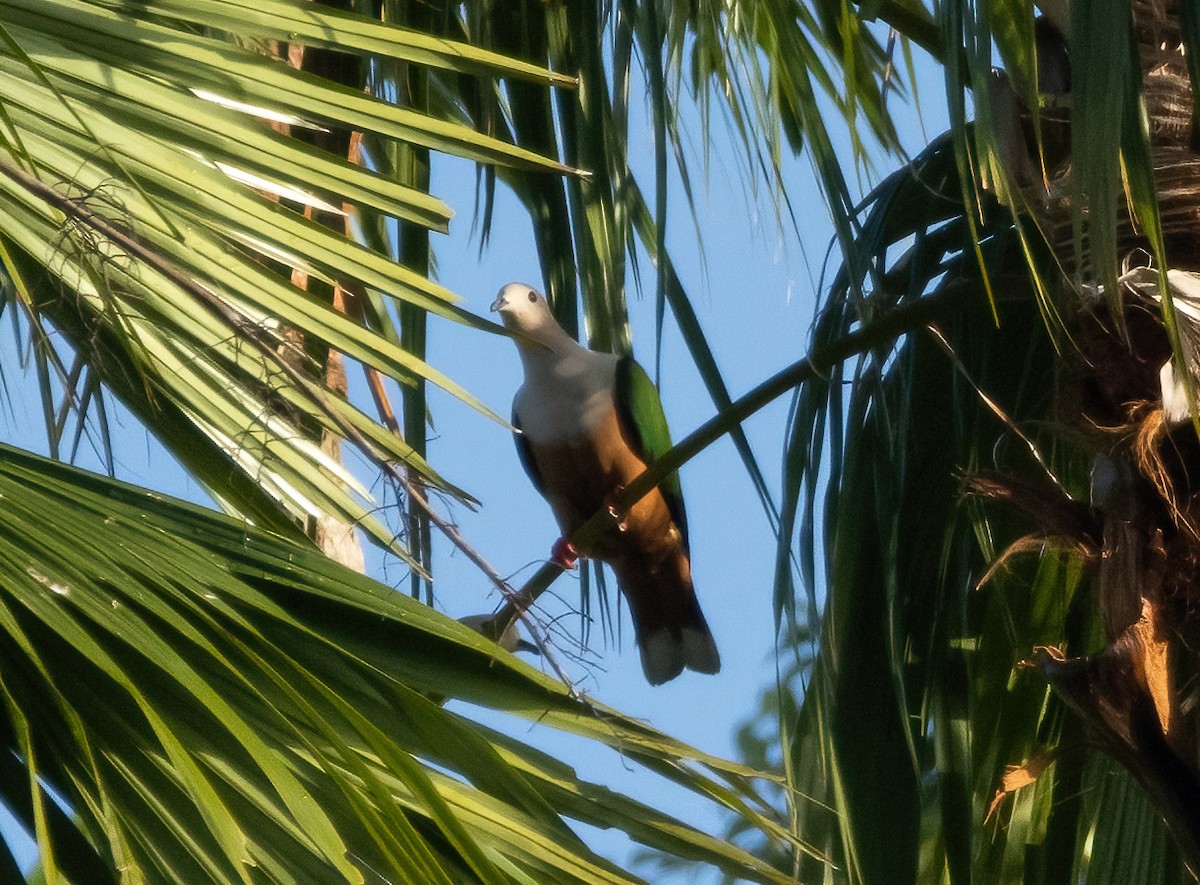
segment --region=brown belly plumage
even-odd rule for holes
[[[684,665],[707,673],[719,670],[719,659],[694,593],[688,556],[680,529],[675,525],[663,494],[656,488],[639,500],[616,526],[579,553],[605,562],[613,568],[630,609],[647,677],[655,684],[677,676]],[[530,440],[530,450],[547,497],[564,537],[568,537],[592,515],[610,506],[618,492],[643,472],[646,466],[623,437],[616,411],[612,409],[587,439],[565,443],[537,444]]]

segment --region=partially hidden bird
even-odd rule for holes
[[[528,284],[510,283],[502,288],[491,307],[514,334],[524,371],[524,381],[514,397],[512,418],[519,457],[536,488],[549,503],[562,534],[553,551],[554,559],[569,567],[577,553],[566,540],[594,514],[613,507],[619,492],[672,446],[657,388],[632,357],[593,351],[581,346],[557,323],[544,296]],[[719,653],[696,596],[692,581],[686,519],[678,475],[671,475],[622,514],[618,524],[577,554],[608,563],[629,606],[645,675],[650,684],[659,685],[678,676],[685,667],[706,674],[720,671]]]

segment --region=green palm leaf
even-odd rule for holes
[[[223,504],[278,530],[326,514],[358,526],[406,558],[408,550],[376,516],[373,498],[317,449],[308,421],[352,438],[375,460],[404,464],[427,482],[467,498],[444,480],[410,447],[351,406],[300,388],[281,368],[285,330],[292,328],[406,385],[432,381],[484,412],[484,406],[438,370],[280,278],[265,265],[277,260],[317,278],[387,294],[449,320],[489,327],[457,308],[451,292],[262,195],[331,210],[349,200],[411,222],[444,231],[450,212],[430,196],[271,132],[254,114],[274,113],[296,125],[331,122],[485,161],[559,170],[560,166],[461,126],[403,109],[316,79],[253,51],[198,33],[192,25],[223,28],[248,41],[306,34],[350,52],[385,51],[454,72],[503,73],[569,86],[569,80],[480,50],[350,16],[303,16],[301,5],[204,4],[182,12],[166,5],[132,15],[98,4],[65,1],[48,4],[9,4],[0,9],[0,80],[6,85],[1,148],[8,151],[0,233],[22,307],[67,332],[83,357],[146,421],[173,425],[162,438]],[[137,248],[121,247],[83,217],[92,217],[128,236]],[[212,294],[212,304],[197,303],[197,286]],[[230,467],[262,482],[257,487],[229,472]],[[137,366],[134,376],[115,371],[116,366]]]
[[[7,504],[0,530],[0,651],[10,744],[36,781],[2,778],[5,799],[38,835],[44,868],[76,878],[99,868],[118,869],[129,880],[328,880],[336,872],[350,880],[504,880],[524,876],[561,881],[628,881],[628,875],[591,853],[569,829],[562,816],[622,827],[646,843],[766,882],[780,877],[735,848],[618,795],[577,779],[569,768],[511,738],[481,727],[435,701],[446,696],[526,717],[607,743],[623,755],[755,819],[778,836],[780,828],[744,804],[753,798],[747,771],[700,755],[620,715],[574,699],[564,688],[454,621],[296,545],[209,512],[5,448],[0,459],[0,495]],[[64,820],[47,788],[69,803],[75,816]]]

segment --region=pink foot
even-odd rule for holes
[[[564,538],[560,538],[552,545],[551,556],[552,561],[565,570],[575,569],[578,558],[578,554],[572,545]]]

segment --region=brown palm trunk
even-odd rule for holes
[[[355,89],[363,88],[363,64],[359,58],[330,50],[292,45],[278,47],[277,54],[285,58],[290,65]],[[281,357],[290,360],[295,368],[305,372],[315,365],[325,388],[343,399],[349,396],[343,354],[316,342],[310,342],[297,330],[290,328],[287,332],[290,350]],[[330,558],[361,573],[366,569],[361,540],[355,527],[329,514],[325,514],[313,521],[308,530],[318,547]],[[322,130],[295,129],[288,134],[310,142],[322,150],[354,161],[354,132],[327,124]],[[301,270],[284,268],[297,286],[329,300],[332,306],[345,313],[347,293],[314,280]],[[321,449],[337,463],[341,463],[341,437],[324,427],[305,427],[305,431],[319,438]],[[314,211],[306,207],[305,214],[322,224],[343,234],[350,235],[348,216],[330,212]],[[319,4],[349,10],[350,4],[336,0],[318,0]]]

